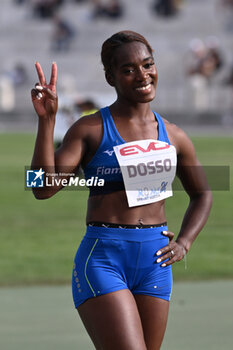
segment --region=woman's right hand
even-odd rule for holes
[[[31,90],[32,102],[36,112],[40,118],[50,120],[55,122],[55,119],[58,107],[58,98],[56,93],[57,73],[57,66],[55,62],[53,62],[51,70],[51,75],[49,84],[47,84],[41,65],[37,61],[35,64],[39,80],[39,83],[36,84],[34,89]]]

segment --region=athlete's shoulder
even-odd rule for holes
[[[194,152],[194,147],[191,140],[184,130],[178,126],[174,123],[169,122],[167,119],[163,118],[163,119],[167,132],[171,144],[175,146],[177,151],[177,154],[181,154],[185,152],[186,151],[190,152]]]
[[[96,128],[96,132],[99,126],[100,128],[102,125],[102,120],[100,111],[98,111],[93,114],[87,115],[80,118],[72,125],[69,131],[69,132],[74,133],[80,133],[88,134],[94,128]]]
[[[79,140],[87,141],[93,138],[97,138],[101,137],[102,133],[102,122],[101,113],[98,111],[93,114],[85,116],[84,116],[79,119],[70,127],[65,136],[63,142],[71,142]]]
[[[165,125],[166,129],[169,134],[171,134],[172,137],[177,137],[181,136],[185,134],[184,130],[182,129],[174,123],[168,121],[167,119],[163,118],[162,118]]]
[[[166,130],[170,132],[170,131],[173,132],[173,128],[174,129],[178,128],[176,124],[172,123],[165,118],[165,117],[160,115],[159,113],[155,112],[154,112],[157,117],[159,117],[164,124],[166,128]]]
[[[89,115],[86,115],[80,118],[74,123],[72,127],[77,128],[82,127],[86,127],[97,126],[102,123],[102,120],[100,111],[98,111],[94,113]]]

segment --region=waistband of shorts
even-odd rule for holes
[[[167,222],[165,222],[158,224],[153,224],[145,225],[141,223],[137,225],[125,224],[120,224],[104,222],[92,221],[86,224],[88,225],[87,226],[107,227],[108,228],[120,228],[133,229],[150,228],[158,227],[167,226]]]
[[[162,234],[163,231],[167,231],[168,229],[167,225],[161,224],[160,226],[156,226],[152,225],[149,227],[145,227],[141,226],[133,228],[128,228],[127,225],[119,225],[119,227],[93,226],[88,225],[86,231],[85,238],[108,239],[115,239],[129,241],[134,241],[141,242],[165,238]]]

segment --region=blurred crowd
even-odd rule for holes
[[[103,20],[113,21],[119,21],[127,16],[126,9],[126,0],[9,0],[15,3],[15,6],[24,6],[30,14],[30,19],[33,18],[37,21],[46,21],[51,24],[48,49],[53,53],[64,55],[75,49],[75,43],[79,38],[79,34],[83,29],[79,23],[73,23],[71,18],[64,16],[63,10],[68,3],[77,6],[86,6],[88,9],[88,21],[96,23]],[[217,37],[212,36],[210,37],[193,38],[183,49],[184,63],[183,74],[189,87],[189,91],[193,105],[196,110],[203,110],[209,106],[209,91],[212,86],[227,86],[233,89],[233,53],[225,52],[225,48],[221,44],[221,40]],[[14,107],[15,93],[15,89],[28,83],[29,79],[29,74],[23,62],[16,62],[13,66],[0,72],[0,109],[10,110]],[[144,4],[148,7],[148,12],[153,18],[160,17],[162,22],[170,19],[174,17],[174,21],[179,21],[187,4],[188,0],[149,0]],[[216,0],[216,14],[218,14],[216,20],[221,17],[223,21],[223,26],[226,32],[231,34],[233,30],[233,0]],[[79,108],[77,101],[71,103],[75,111],[74,115],[78,113],[84,113],[84,107],[88,110],[95,110],[96,103],[88,98],[83,103],[83,106],[79,100]],[[69,115],[65,106],[63,115]]]
[[[205,42],[199,38],[195,38],[190,42],[187,63],[187,75],[191,76],[200,75],[209,82],[213,76],[217,73],[224,64],[222,54],[219,43],[218,39],[215,37],[208,37]]]
[[[224,53],[218,38],[213,36],[210,36],[203,40],[199,38],[195,38],[191,40],[185,59],[184,68],[185,66],[185,71],[189,84],[190,91],[192,95],[192,101],[196,110],[204,110],[208,109],[210,101],[210,88],[214,85],[219,87],[222,86],[229,86],[233,89],[233,64],[226,64],[224,57]]]
[[[152,8],[155,12],[157,14],[160,16],[165,17],[173,17],[173,16],[178,14],[180,9],[183,2],[183,0],[154,0],[153,3]]]
[[[58,52],[68,52],[72,47],[72,43],[77,36],[78,38],[78,31],[76,27],[69,18],[65,18],[61,15],[63,7],[68,3],[79,5],[85,4],[89,6],[89,13],[88,17],[90,21],[105,19],[114,20],[119,20],[125,16],[125,0],[12,0],[18,5],[26,5],[30,11],[32,16],[36,19],[47,20],[51,20],[53,24],[53,28],[51,36],[51,41],[50,50]],[[175,16],[179,13],[185,0],[150,0],[146,5],[150,13],[165,19]]]
[[[79,4],[88,2],[92,4],[92,11],[91,18],[106,17],[113,18],[121,18],[124,14],[124,6],[123,4],[124,0],[69,0],[74,3]],[[31,6],[33,12],[35,16],[42,18],[49,18],[53,16],[56,12],[67,0],[14,0],[18,5],[26,3]],[[181,7],[184,0],[151,0],[152,10],[158,15],[162,17],[170,17],[176,15],[179,11]]]
[[[91,18],[101,17],[120,18],[123,14],[123,7],[120,0],[71,0],[69,1],[78,4],[90,2],[92,6],[92,13]],[[26,4],[31,7],[33,13],[35,17],[44,18],[49,18],[53,17],[60,8],[64,5],[67,0],[13,0],[18,4]]]

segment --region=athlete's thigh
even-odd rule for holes
[[[159,350],[161,346],[164,335],[166,328],[168,316],[169,306],[169,301],[151,296],[139,294],[134,295],[136,301],[140,316],[142,324],[146,345],[148,350]]]
[[[135,300],[132,294],[128,289],[125,289],[99,296],[98,297],[89,299],[78,307],[78,311],[83,323],[93,342],[96,348],[96,349],[107,350],[146,350],[143,333],[142,325]]]

